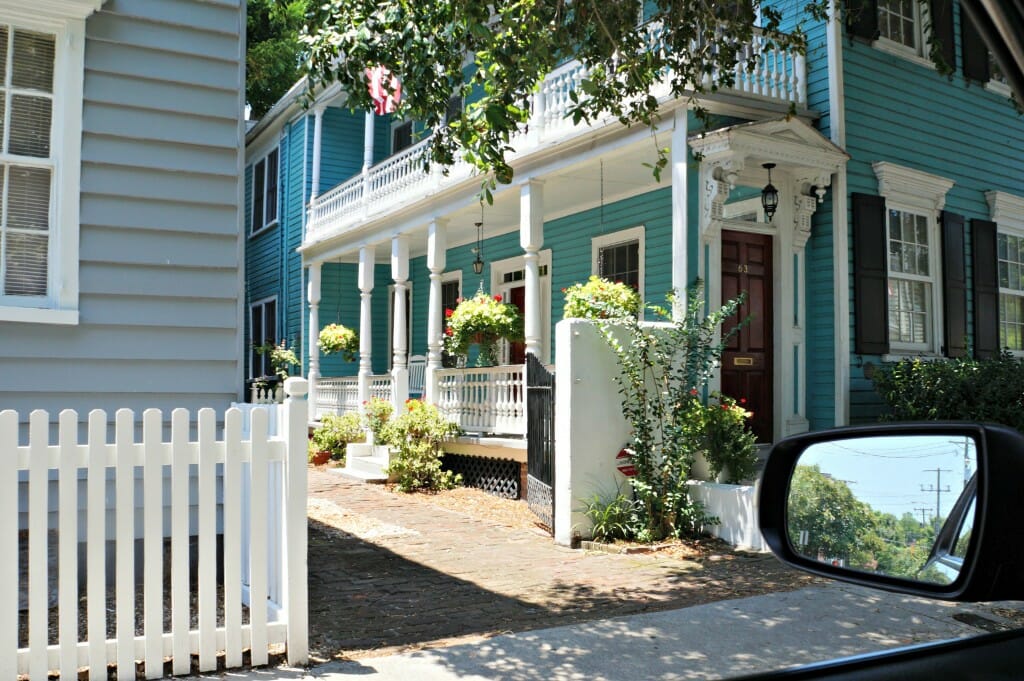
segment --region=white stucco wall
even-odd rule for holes
[[[628,481],[616,468],[616,455],[630,437],[630,427],[622,412],[621,396],[615,378],[619,369],[615,356],[596,327],[585,320],[567,319],[556,324],[556,358],[557,386],[556,394],[555,504],[554,532],[556,544],[571,545],[574,533],[585,539],[590,538],[592,524],[582,511],[584,501],[596,494],[605,499],[611,498],[618,488],[627,489]],[[767,551],[757,523],[757,487],[698,482],[693,485],[693,497],[704,504],[709,515],[717,516],[722,523],[707,529],[713,534],[736,546]],[[694,475],[706,475],[706,464],[702,461],[695,467]]]
[[[615,469],[615,456],[629,438],[630,428],[622,412],[620,396],[615,378],[618,366],[613,353],[593,323],[569,318],[556,324],[556,363],[557,387],[556,394],[555,509],[554,530],[556,543],[569,546],[575,531],[583,538],[590,538],[591,522],[582,512],[582,501],[591,497],[595,492],[606,497],[614,493],[616,485],[625,486],[625,478]]]

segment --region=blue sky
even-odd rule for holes
[[[936,498],[935,487],[941,488],[939,516],[945,516],[950,511],[966,481],[976,468],[977,460],[974,442],[969,438],[946,435],[888,435],[840,440],[811,446],[801,457],[799,465],[818,465],[821,471],[847,483],[854,495],[877,510],[892,513],[898,517],[908,511],[920,519],[920,508],[928,509],[925,514],[928,519],[935,514]],[[938,486],[935,469],[941,469]]]

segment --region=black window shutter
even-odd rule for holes
[[[938,43],[943,58],[950,69],[955,70],[956,65],[953,13],[952,0],[931,0],[930,4],[931,22],[931,34]]]
[[[879,38],[879,5],[878,0],[847,0],[846,7],[846,30],[850,32],[850,37],[870,41]]]
[[[850,36],[870,41],[877,39],[879,35],[877,9],[877,0],[846,0],[846,16],[847,28]]]
[[[888,323],[888,280],[886,226],[886,213],[884,197],[854,193],[851,195],[853,216],[853,256],[854,278],[855,351],[860,354],[886,354],[889,350]]]
[[[988,50],[973,22],[966,12],[961,7],[961,32],[963,63],[963,73],[965,78],[983,83],[988,82],[991,76],[990,72]]]
[[[949,357],[964,357],[967,353],[967,291],[964,238],[964,217],[944,210],[941,214],[943,265],[943,298],[945,355]]]
[[[974,352],[976,359],[997,357],[1000,351],[998,306],[999,300],[997,251],[997,225],[992,221],[973,219],[971,223],[972,237],[972,255],[974,302]]]

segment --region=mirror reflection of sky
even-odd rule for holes
[[[889,435],[847,439],[812,445],[800,458],[799,465],[818,465],[821,471],[835,479],[844,481],[857,499],[868,504],[874,509],[901,517],[905,513],[910,513],[920,520],[924,509],[926,518],[943,517],[948,514],[967,481],[976,469],[977,460],[974,440],[968,437],[948,435]],[[942,491],[938,495],[940,507],[936,515],[936,488]]]

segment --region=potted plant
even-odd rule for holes
[[[268,354],[271,367],[275,373],[275,377],[264,377],[254,383],[254,387],[268,389],[274,384],[275,400],[279,402],[283,401],[283,389],[284,381],[290,376],[291,367],[301,365],[293,347],[288,346],[283,339],[280,344],[268,343],[255,347],[256,352],[261,355]]]
[[[758,460],[755,435],[750,428],[749,420],[754,414],[743,407],[746,401],[743,397],[738,400],[714,391],[711,395],[718,403],[706,406],[703,428],[704,452],[712,476],[722,482],[736,484],[752,478],[756,471]]]
[[[327,414],[322,417],[320,426],[316,428],[310,436],[309,455],[310,462],[316,465],[322,465],[331,460],[344,463],[347,445],[365,441],[366,435],[359,414],[355,413],[348,413],[343,415]]]
[[[446,309],[447,325],[444,342],[445,351],[452,355],[466,356],[471,346],[476,345],[478,350],[476,366],[493,366],[498,363],[497,345],[500,340],[515,342],[523,340],[523,323],[519,310],[513,305],[503,302],[500,295],[491,296],[481,290],[471,298],[459,300],[455,309]]]
[[[602,319],[614,319],[638,316],[641,306],[640,296],[632,287],[620,282],[615,282],[592,275],[586,283],[577,283],[561,290],[565,296],[563,318]]]
[[[325,355],[339,352],[344,360],[350,362],[355,360],[359,347],[359,338],[355,330],[340,324],[333,323],[324,327],[320,332],[318,338],[318,346]]]

